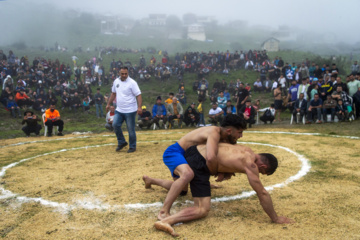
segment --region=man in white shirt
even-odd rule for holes
[[[216,102],[215,101],[212,105],[212,107],[209,112],[209,122],[214,125],[217,126],[217,124],[222,122],[223,118],[223,114],[224,114],[223,110],[220,108]]]
[[[118,142],[118,146],[115,151],[119,151],[128,145],[125,139],[121,129],[122,124],[125,120],[129,136],[129,140],[130,144],[129,148],[128,153],[136,152],[136,142],[135,123],[135,119],[137,114],[141,114],[142,110],[141,106],[142,102],[141,92],[139,88],[137,83],[133,79],[128,76],[128,68],[123,66],[120,70],[120,78],[115,79],[112,88],[112,93],[109,99],[106,108],[107,112],[108,111],[112,102],[116,97],[116,108],[115,115],[113,121],[113,125],[117,138]]]

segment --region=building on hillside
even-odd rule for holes
[[[188,26],[187,37],[189,39],[200,41],[206,41],[206,36],[204,26],[199,24],[192,24]]]
[[[166,14],[149,14],[148,23],[149,26],[165,26],[166,24],[166,18],[167,18]]]
[[[263,42],[261,46],[262,50],[265,50],[269,52],[275,52],[279,51],[279,42],[281,42],[277,39],[273,37],[272,37],[268,39]]]

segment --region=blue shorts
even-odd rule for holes
[[[183,148],[177,143],[175,143],[167,148],[164,153],[163,155],[163,159],[164,163],[169,169],[170,171],[172,176],[178,178],[179,176],[173,174],[176,167],[182,164],[188,164],[184,156],[185,152]]]

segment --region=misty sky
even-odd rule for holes
[[[246,20],[250,26],[259,24],[271,26],[276,29],[280,25],[284,25],[295,26],[305,30],[326,32],[329,31],[336,34],[339,40],[352,43],[357,42],[360,36],[358,29],[358,13],[360,9],[360,0],[348,0],[344,1],[332,0],[303,0],[299,1],[279,0],[263,1],[265,0],[224,0],[220,1],[206,0],[182,0],[178,1],[152,0],[134,0],[132,1],[112,0],[7,0],[5,1],[0,1],[0,15],[7,6],[16,4],[20,8],[32,2],[52,4],[57,7],[64,9],[70,8],[81,9],[88,12],[107,13],[129,16],[138,19],[146,16],[150,13],[161,13],[177,15],[181,19],[183,14],[188,13],[194,13],[198,15],[208,15],[216,17],[219,23],[221,24],[231,20]]]

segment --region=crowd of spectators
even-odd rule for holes
[[[109,86],[117,78],[120,67],[125,66],[129,68],[129,75],[140,83],[152,80],[165,81],[171,78],[175,78],[180,82],[175,94],[171,92],[164,105],[160,95],[150,112],[144,105],[142,115],[139,115],[138,124],[140,128],[149,128],[153,126],[160,128],[173,127],[176,121],[181,128],[183,122],[187,126],[202,126],[208,124],[218,125],[226,114],[241,114],[248,122],[250,127],[256,122],[255,118],[258,112],[265,112],[259,119],[265,123],[276,121],[281,121],[280,113],[288,109],[293,115],[294,121],[305,118],[307,123],[313,122],[318,123],[337,120],[344,121],[352,121],[360,116],[360,94],[359,67],[356,61],[351,67],[351,71],[343,82],[336,64],[319,66],[307,60],[299,64],[291,63],[285,63],[279,56],[270,61],[266,51],[251,50],[247,52],[186,52],[182,54],[178,53],[171,59],[166,51],[160,53],[162,57],[160,62],[153,56],[148,60],[141,54],[138,63],[133,64],[128,58],[123,62],[121,58],[111,61],[108,73],[102,62],[102,58],[93,57],[80,66],[76,56],[72,57],[72,66],[68,63],[37,57],[30,61],[25,55],[19,59],[11,50],[7,56],[0,49],[0,79],[2,87],[1,102],[14,118],[21,117],[21,109],[29,109],[43,114],[50,104],[56,104],[62,109],[67,108],[75,113],[79,111],[88,112],[95,105],[97,118],[103,118],[106,114],[106,128],[113,130],[111,123],[113,116],[112,112],[103,113],[103,105],[108,99],[99,92],[103,86]],[[244,69],[258,72],[258,79],[251,85],[238,79],[229,79],[229,72],[239,69]],[[192,90],[197,93],[198,101],[187,105],[187,98],[183,76],[188,73],[196,74],[196,79],[192,84]],[[274,104],[267,108],[260,109],[259,101],[251,102],[251,92],[261,94],[271,93],[274,98]],[[113,48],[98,48],[97,50],[107,55],[129,50]],[[211,87],[207,79],[211,73],[223,74],[223,79],[217,79]],[[208,114],[203,111],[203,105],[208,99],[212,106]],[[95,94],[91,91],[96,86],[97,90]]]

